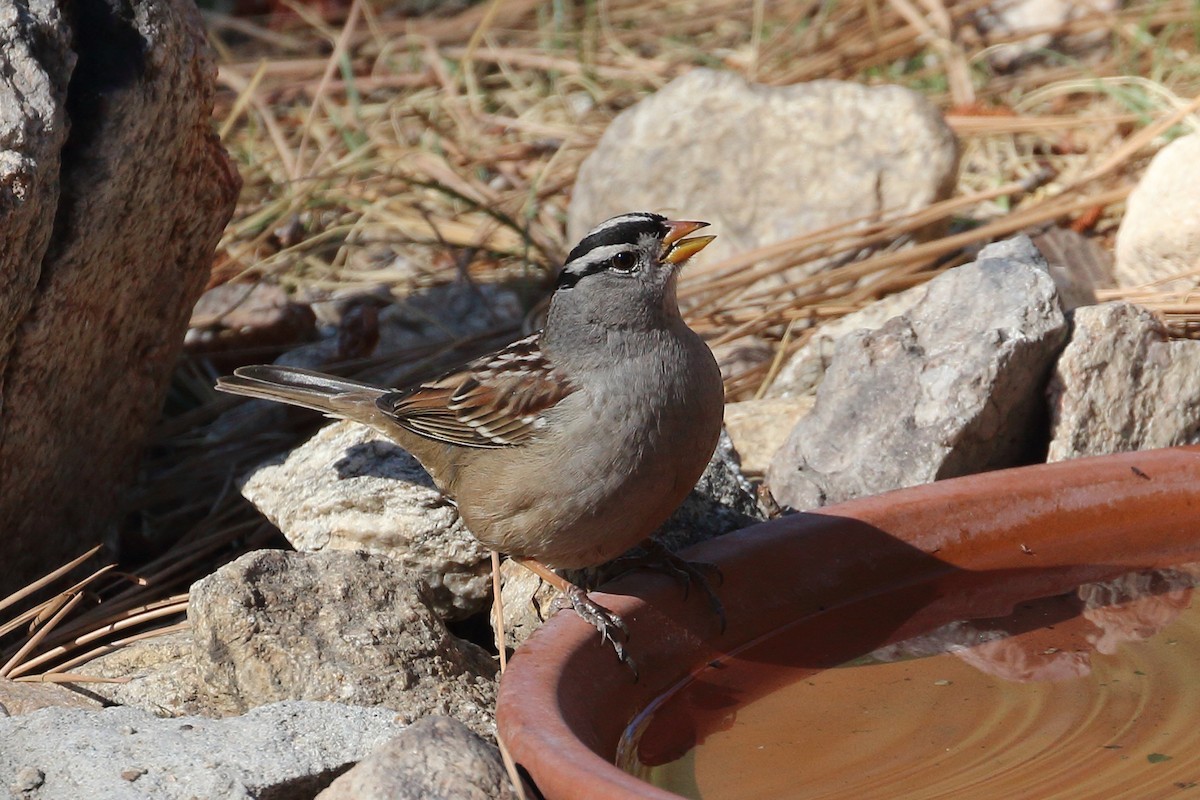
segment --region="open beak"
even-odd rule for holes
[[[675,265],[680,265],[701,250],[717,237],[714,236],[703,236],[687,239],[683,238],[709,224],[707,222],[693,221],[679,221],[669,220],[665,224],[670,230],[663,240],[662,260]]]

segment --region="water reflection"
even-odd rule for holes
[[[1200,581],[1200,562],[1168,568],[1129,573],[1108,581],[1084,584],[1068,595],[1031,601],[1019,605],[1011,615],[997,619],[954,622],[921,636],[875,650],[869,658],[884,662],[948,652],[985,673],[1014,682],[1066,680],[1090,675],[1091,653],[1114,654],[1121,643],[1149,639],[1175,620],[1191,604],[1192,590]],[[1058,624],[1078,617],[1077,623],[1064,628]]]
[[[1200,691],[1193,678],[1200,655],[1200,609],[1192,608],[1192,592],[1200,582],[1200,562],[1129,573],[1049,597],[1019,600],[1004,617],[958,621],[881,648],[867,636],[859,653],[839,650],[834,640],[853,640],[853,621],[908,616],[928,592],[914,586],[843,609],[834,609],[712,666],[666,700],[628,739],[624,753],[638,756],[632,770],[673,791],[704,798],[1013,798],[1145,798],[1171,795],[1200,782]],[[768,686],[768,691],[736,690],[738,673]],[[842,668],[830,668],[813,656],[813,647],[825,655],[842,655]]]

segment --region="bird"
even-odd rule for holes
[[[572,248],[556,278],[542,329],[432,381],[395,390],[303,369],[273,365],[244,366],[217,381],[219,391],[293,404],[370,426],[413,454],[456,507],[470,533],[488,548],[508,555],[557,588],[579,616],[595,627],[622,660],[632,664],[619,639],[629,637],[624,621],[554,570],[579,569],[610,562],[643,542],[674,512],[698,481],[715,449],[723,423],[724,394],[720,368],[706,343],[682,318],[676,294],[681,267],[717,237],[691,235],[709,223],[670,219],[654,212],[621,213],[595,226]],[[672,556],[674,572],[690,572],[687,563]]]

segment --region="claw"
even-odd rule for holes
[[[691,586],[695,583],[704,594],[712,612],[718,619],[721,633],[725,633],[727,621],[723,605],[716,593],[706,573],[714,575],[718,586],[723,584],[723,574],[717,565],[706,562],[696,562],[688,561],[676,555],[660,542],[654,539],[649,539],[642,545],[647,555],[640,557],[624,557],[613,563],[627,570],[642,568],[664,572],[683,584],[685,601],[689,598]]]
[[[601,636],[603,642],[611,644],[620,661],[630,668],[636,680],[638,676],[637,668],[622,642],[618,639],[616,634],[619,630],[620,638],[627,642],[629,638],[629,628],[619,616],[592,600],[582,588],[571,584],[564,592],[564,596],[569,602],[577,615],[597,629]]]

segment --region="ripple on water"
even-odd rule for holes
[[[1200,608],[1192,607],[1192,587],[1200,582],[1200,565],[1190,564],[1167,569],[1131,573],[1103,583],[1085,584],[1066,594],[1019,603],[1008,617],[955,622],[927,634],[857,656],[826,647],[823,658],[853,659],[836,667],[822,666],[812,643],[830,641],[848,618],[829,611],[828,619],[774,635],[706,670],[668,695],[630,729],[622,748],[621,765],[663,788],[704,800],[740,798],[971,799],[1100,800],[1200,796]],[[871,614],[904,614],[904,603],[876,600]],[[737,692],[733,673],[770,690]],[[805,658],[786,658],[779,654],[801,652]]]

